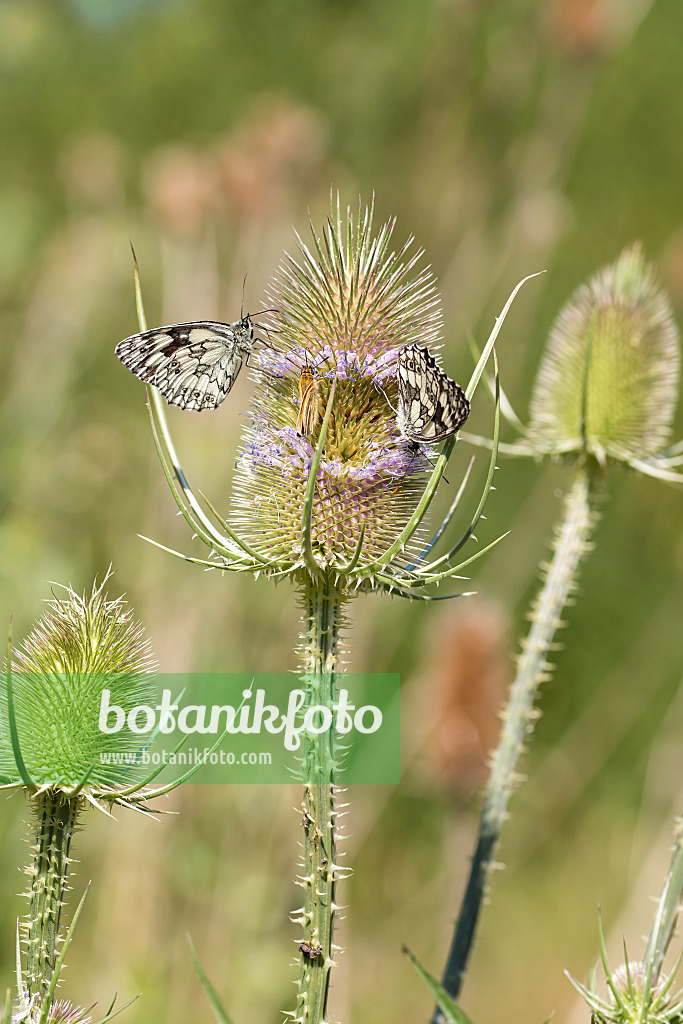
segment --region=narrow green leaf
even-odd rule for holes
[[[216,1018],[218,1024],[233,1024],[232,1020],[227,1014],[216,992],[203,969],[198,959],[192,940],[188,934],[186,939],[191,959],[196,971],[203,989]]]
[[[385,566],[405,547],[425,516],[434,497],[455,443],[455,435],[447,439],[434,467],[432,474],[425,487],[421,500],[399,536],[381,556],[365,567],[369,570]],[[465,390],[468,401],[472,398],[493,348],[496,339],[516,294],[525,282],[539,274],[532,274],[520,281],[509,297],[490,334],[478,363]]]
[[[118,994],[118,988],[115,992],[111,1002],[106,1012],[105,1016],[109,1016],[112,1012],[114,1008]]]
[[[72,800],[80,794],[95,769],[95,765],[91,765],[86,771],[79,782],[72,790],[65,790],[65,794]]]
[[[209,548],[229,552],[229,546],[226,542],[226,538],[221,537],[209,522],[208,529],[202,529],[200,523],[202,516],[187,493],[192,494],[182,471],[178,472],[178,468],[174,466],[175,471],[190,505],[196,517],[196,521],[185,505],[166,461],[154,416],[160,417],[160,428],[166,426],[164,415],[158,396],[153,393],[157,389],[152,389],[148,392],[149,398],[148,407],[151,427],[156,450],[161,463],[162,469],[174,499],[183,517],[202,542]]]
[[[606,946],[602,924],[601,910],[599,907],[598,914],[599,937],[601,958],[606,982],[614,999],[615,1004],[623,1013],[625,1010],[625,1006],[621,996],[613,981],[612,974],[607,956]]]
[[[218,544],[225,544],[225,540],[215,529],[204,513],[188,483],[179,461],[170,433],[165,413],[164,403],[157,388],[150,385],[148,393],[150,398],[149,409],[157,452],[174,497],[183,515],[207,546],[211,547],[212,543],[206,537],[206,533]],[[177,479],[190,507],[199,521],[205,527],[203,531],[194,523],[181,500],[171,479],[159,439],[159,433],[162,436]],[[131,243],[134,263],[134,275],[137,315],[141,333],[147,330],[147,324],[144,308],[138,265],[135,252]],[[242,542],[230,533],[231,539],[244,549]],[[154,413],[157,417],[158,429],[154,419]]]
[[[356,567],[360,558],[365,535],[365,524],[363,524],[360,530],[359,537],[355,551],[350,561],[345,565],[338,567],[339,574],[350,574]]]
[[[678,822],[670,863],[665,882],[658,904],[653,927],[648,939],[643,960],[643,965],[651,965],[655,971],[659,972],[676,926],[683,890],[683,824]]]
[[[149,792],[140,794],[140,800],[146,801],[152,798],[155,799],[172,791],[191,779],[202,766],[203,762],[197,760],[184,774],[168,783]],[[228,735],[227,727],[218,737],[213,745],[207,750],[207,758],[220,747]],[[144,782],[138,784],[137,788],[141,788],[163,771],[166,766],[162,761],[160,766],[154,769]],[[171,753],[174,754],[180,751],[189,738],[189,734],[185,734],[180,740]],[[250,693],[241,700],[236,710],[237,716],[251,694]],[[103,794],[105,800],[108,794]],[[127,789],[126,793],[131,791]]]
[[[94,1024],[105,1024],[121,1013],[140,997],[137,995],[131,999],[120,1007],[117,1011],[111,1012],[113,1006],[112,1002],[110,1009],[105,1016]]]
[[[410,959],[433,997],[443,1013],[447,1024],[474,1024],[471,1020],[436,980],[433,976],[425,970],[412,952],[405,945],[402,950]]]
[[[21,753],[18,735],[13,696],[11,661],[12,631],[12,619],[10,619],[7,642],[6,667],[7,700],[8,710],[8,720],[11,743],[15,762],[20,776],[24,785],[31,789],[35,788],[33,781],[30,777]]]
[[[136,302],[136,307],[140,331],[144,333],[147,329],[147,325],[142,294],[141,286],[138,263],[134,248],[131,241],[131,248],[134,264],[134,279]]]
[[[495,321],[494,326],[487,340],[482,353],[465,390],[467,397],[470,401],[481,377],[498,335],[509,310],[518,292],[527,281],[546,272],[541,271],[527,276],[519,282],[510,295],[499,317]]]
[[[48,991],[41,1011],[40,1024],[46,1024],[56,988],[59,980],[69,946],[71,942],[75,928],[81,913],[89,891],[90,883],[88,883],[76,910],[61,949],[60,954],[57,960]]]
[[[200,559],[175,550],[166,546],[155,540],[144,535],[138,534],[138,537],[160,549],[190,563],[204,566],[211,569],[230,570],[235,570],[235,562],[226,562],[223,564],[217,561],[213,562],[206,559]],[[257,563],[245,565],[246,571],[256,571],[262,567]]]
[[[515,412],[502,386],[500,392],[501,413],[503,417],[521,436],[526,437],[528,431],[526,426]],[[484,384],[489,395],[493,398],[495,397],[495,391],[494,384],[488,375],[484,374],[483,378]],[[480,354],[473,337],[471,335],[468,340],[470,349],[476,365],[479,358]],[[460,431],[460,437],[464,439],[464,433]],[[527,454],[531,454],[530,450]]]
[[[445,531],[458,507],[471,473],[475,459],[472,455],[469,464],[459,488],[453,501],[445,517],[429,542],[418,556],[415,561],[406,567],[406,571],[414,570],[433,548]]]
[[[316,450],[311,464],[303,506],[301,526],[301,547],[306,566],[313,577],[320,571],[312,550],[311,535],[312,512],[315,493],[315,484],[318,470],[324,448],[336,390],[336,377],[332,384]]]
[[[9,987],[6,991],[5,1003],[0,1020],[0,1024],[11,1024],[12,1014],[12,999]]]
[[[467,540],[471,537],[482,518],[488,497],[493,486],[493,479],[496,468],[500,427],[500,400],[498,367],[495,348],[493,352],[495,367],[495,396],[494,429],[492,445],[492,452],[487,476],[478,507],[470,524],[456,544],[444,555],[435,561],[419,569],[420,573],[425,574],[431,573],[438,566],[449,563],[451,558],[463,547]]]
[[[239,546],[241,550],[254,559],[264,565],[268,564],[268,558],[260,554],[241,539],[234,533],[226,521],[218,512],[214,506],[203,492],[199,490],[199,493],[220,525],[225,531],[228,536]]]

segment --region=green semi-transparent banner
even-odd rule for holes
[[[288,673],[244,674],[220,673],[169,674],[138,677],[131,688],[123,677],[91,674],[14,675],[12,708],[17,742],[29,774],[39,785],[76,783],[86,775],[91,782],[123,787],[153,775],[157,786],[191,773],[191,783],[235,784],[313,782],[396,784],[400,775],[400,722],[399,675],[386,674],[338,674],[334,704],[327,708],[317,702],[318,682],[315,677],[298,677]],[[0,703],[0,772],[6,780],[17,774],[5,692]],[[59,736],[66,747],[60,751]]]

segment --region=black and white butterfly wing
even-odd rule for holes
[[[470,411],[470,404],[462,388],[443,371],[427,348],[416,345],[409,345],[399,351],[397,359],[397,374],[399,398],[397,413],[397,430],[407,441],[414,443],[436,443],[455,433],[465,423]]]
[[[229,393],[242,366],[244,357],[249,355],[253,342],[253,323],[248,315],[232,325],[209,321],[178,324],[154,329],[126,338],[116,346],[115,353],[124,365],[137,377],[158,389],[167,402],[187,411],[200,411],[217,408]]]

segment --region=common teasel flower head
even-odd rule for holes
[[[203,509],[179,463],[158,393],[152,388],[150,410],[156,444],[168,483],[184,518],[211,553],[208,559],[187,556],[158,544],[164,550],[206,567],[263,573],[273,578],[289,576],[304,587],[325,580],[343,594],[356,590],[383,590],[409,597],[424,596],[423,589],[454,575],[487,547],[455,566],[453,561],[480,521],[494,473],[498,430],[498,403],[489,472],[475,515],[456,544],[434,561],[427,558],[458,507],[469,469],[446,517],[430,539],[426,539],[426,517],[456,440],[457,428],[443,431],[443,449],[406,438],[398,428],[398,357],[405,346],[420,346],[416,359],[433,359],[424,353],[439,342],[442,321],[436,285],[428,269],[419,269],[422,252],[412,250],[412,239],[396,251],[391,246],[393,220],[373,233],[373,210],[360,206],[357,219],[337,201],[321,235],[313,228],[310,245],[297,236],[298,254],[282,263],[268,296],[274,310],[250,356],[255,384],[250,419],[237,460],[235,486],[228,522],[204,499],[219,529]],[[451,388],[464,409],[474,393],[520,282],[497,319],[465,391],[434,370],[435,387]],[[429,394],[433,409],[447,409],[451,392]],[[141,330],[145,322],[138,282],[138,305]]]
[[[627,961],[616,968],[611,977],[611,981],[619,996],[624,996],[632,993],[634,996],[642,998],[649,984],[653,996],[657,995],[663,988],[666,978],[653,971],[648,982],[648,968],[642,961]]]
[[[643,468],[667,470],[675,468],[662,453],[669,440],[677,400],[680,357],[677,332],[667,296],[658,285],[653,268],[646,264],[639,244],[624,250],[615,263],[602,269],[575,292],[554,323],[533,391],[528,441],[536,453],[571,454],[593,458],[601,466],[613,459]]]
[[[675,969],[668,977],[644,962],[626,960],[612,972],[606,965],[605,976],[607,991],[604,996],[599,995],[594,970],[586,987],[568,974],[569,979],[590,1007],[593,1024],[679,1024],[683,1019],[683,993],[673,991]]]
[[[70,586],[57,586],[39,621],[11,657],[11,672],[6,672],[6,684],[0,697],[0,774],[6,784],[28,782],[38,791],[50,787],[68,794],[87,780],[87,794],[101,793],[131,778],[129,769],[107,762],[107,752],[139,749],[140,737],[125,731],[110,737],[97,727],[103,686],[110,690],[112,702],[127,710],[153,700],[155,693],[150,681],[155,664],[144,630],[123,598],[109,599],[104,590],[110,574],[100,583],[95,582],[90,593],[79,594]]]
[[[93,1018],[90,1011],[67,1000],[58,1000],[51,1005],[47,1013],[47,1024],[91,1024]],[[20,1024],[31,1021],[31,1011],[23,1008],[11,1017],[11,1024]]]
[[[68,1000],[59,1000],[53,1004],[50,1008],[47,1019],[50,1024],[90,1024],[92,1017],[89,1011],[81,1007],[74,1004]]]
[[[432,470],[423,450],[415,450],[396,433],[397,352],[410,342],[430,346],[439,342],[442,322],[439,300],[432,274],[417,268],[422,252],[411,252],[411,239],[397,253],[391,249],[392,223],[385,224],[373,238],[371,209],[360,210],[357,222],[349,212],[344,219],[338,207],[335,221],[329,220],[320,239],[313,228],[311,247],[298,237],[298,255],[283,262],[267,300],[275,309],[269,328],[270,343],[253,354],[255,392],[251,408],[252,424],[245,432],[243,453],[240,458],[231,518],[247,541],[274,559],[297,559],[301,554],[300,521],[310,471],[333,381],[336,386],[324,449],[318,470],[311,526],[312,547],[321,567],[348,563],[365,528],[361,559],[378,558],[404,527],[423,490],[425,473]]]
[[[683,1019],[683,991],[674,989],[677,974],[683,960],[682,951],[667,974],[662,969],[663,962],[675,933],[680,907],[681,883],[681,825],[679,820],[670,864],[658,902],[653,927],[648,937],[643,957],[640,961],[630,959],[624,943],[624,961],[613,970],[608,959],[601,917],[599,921],[600,961],[604,975],[606,992],[599,994],[597,980],[597,965],[593,968],[585,986],[566,971],[565,975],[590,1007],[592,1024],[680,1024]]]

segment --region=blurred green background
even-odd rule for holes
[[[467,337],[484,339],[511,288],[523,275],[546,268],[518,297],[498,345],[503,385],[524,417],[540,353],[555,313],[578,284],[636,238],[658,268],[680,322],[683,300],[683,7],[679,0],[298,0],[155,0],[0,0],[0,354],[4,401],[1,416],[0,615],[13,614],[16,639],[28,632],[55,580],[85,590],[114,563],[113,595],[124,591],[147,626],[163,671],[267,671],[294,668],[299,612],[289,587],[207,574],[138,540],[141,533],[187,552],[195,549],[167,490],[152,445],[142,387],[114,358],[113,345],[136,330],[129,238],[139,257],[149,323],[237,318],[246,271],[246,309],[262,308],[265,287],[297,230],[323,223],[332,184],[350,204],[376,195],[377,222],[396,214],[396,245],[415,234],[440,282],[446,323],[444,364],[455,377],[470,373]],[[683,539],[680,492],[652,480],[614,473],[553,680],[543,688],[543,711],[500,852],[508,870],[495,876],[462,1006],[477,1021],[586,1020],[562,969],[584,978],[596,956],[598,902],[615,961],[624,935],[638,957],[668,858],[672,818],[683,806],[682,694]],[[509,529],[512,534],[475,569],[476,599],[427,607],[371,596],[350,606],[349,663],[355,671],[401,671],[405,688],[404,781],[399,788],[357,787],[351,794],[345,850],[356,873],[341,895],[349,905],[338,939],[346,948],[334,977],[332,1016],[345,1022],[424,1021],[431,1004],[400,948],[406,942],[431,970],[440,973],[472,846],[487,751],[496,740],[497,711],[567,478],[564,467],[502,461],[481,542]],[[124,1019],[176,1023],[212,1019],[184,948],[187,931],[235,1022],[272,1020],[293,1006],[297,931],[287,916],[297,905],[297,789],[187,787],[163,806],[178,813],[154,822],[120,812],[116,822],[90,811],[75,847],[74,894],[93,881],[71,954],[62,994],[104,1012],[115,989],[124,1000],[143,992]],[[190,481],[224,509],[250,382],[245,372],[221,410],[200,418],[170,410],[169,417]],[[21,798],[1,804],[0,980],[11,984],[15,917],[24,911],[17,871],[27,857]],[[474,429],[490,431],[491,407],[482,395],[472,411]],[[463,441],[448,471],[453,488],[471,453]]]

